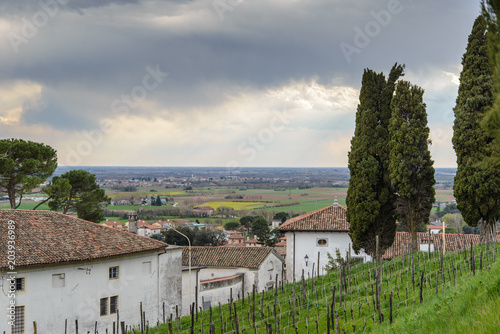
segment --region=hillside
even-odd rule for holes
[[[491,265],[500,253],[485,245],[457,252],[448,252],[441,259],[440,252],[408,254],[383,263],[381,293],[381,318],[385,319],[380,325],[375,299],[374,263],[365,263],[334,270],[323,276],[307,279],[312,272],[305,274],[306,280],[292,284],[279,284],[279,289],[245,296],[244,301],[235,291],[234,302],[207,310],[194,315],[178,319],[165,315],[166,324],[160,325],[160,333],[178,333],[202,332],[211,333],[211,329],[217,333],[276,333],[323,333],[384,332],[411,333],[424,332],[455,333],[470,331],[470,326],[478,327],[480,333],[490,333],[499,326],[500,289],[499,264]],[[157,326],[149,329],[149,333],[158,333]],[[394,323],[390,325],[392,316]]]

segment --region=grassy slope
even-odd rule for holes
[[[306,280],[305,299],[302,292],[302,282],[296,283],[296,311],[295,322],[298,333],[316,332],[316,325],[319,333],[326,333],[326,303],[330,304],[332,287],[337,284],[335,312],[340,316],[335,323],[340,323],[340,332],[352,333],[354,324],[358,332],[362,332],[365,326],[365,332],[388,333],[499,333],[500,295],[500,261],[490,267],[485,266],[492,261],[492,256],[483,257],[483,271],[479,271],[480,261],[480,247],[475,247],[476,277],[471,274],[469,266],[470,253],[459,255],[455,252],[447,252],[444,262],[446,284],[442,284],[442,275],[437,276],[439,284],[439,294],[435,296],[436,275],[440,273],[439,253],[433,253],[429,261],[426,253],[419,252],[415,256],[415,271],[416,283],[413,291],[408,256],[384,263],[381,305],[386,321],[380,325],[375,323],[377,316],[373,306],[373,280],[369,279],[369,272],[373,269],[371,263],[351,267],[351,293],[347,294],[346,305],[339,305],[338,271],[318,278]],[[256,300],[256,311],[257,333],[265,333],[265,323],[276,324],[274,312],[275,298],[277,303],[277,320],[280,325],[281,333],[295,333],[291,320],[292,292],[293,284],[285,284],[284,292],[281,288],[275,297],[273,291],[258,294]],[[228,305],[213,305],[214,322],[217,333],[230,332],[235,322],[229,311]],[[250,296],[243,305],[240,301],[235,302],[239,315],[240,331],[254,332],[250,321],[252,312]],[[419,304],[419,273],[424,269],[425,281],[423,292],[424,304]],[[394,294],[394,325],[389,325],[389,292]],[[190,317],[184,317],[179,322],[181,333],[189,333]],[[202,313],[204,331],[209,333],[209,311]],[[456,285],[451,279],[453,269],[456,268]],[[199,332],[201,321],[195,321],[195,332]],[[160,333],[168,333],[168,327],[162,324]],[[497,248],[497,259],[500,255]],[[149,330],[153,334],[157,330]]]
[[[457,286],[445,291],[441,294],[432,298],[413,311],[401,315],[393,325],[384,324],[376,328],[373,333],[472,333],[500,333],[500,261],[495,264],[489,271],[484,271],[472,278],[468,276],[461,279],[457,282]]]

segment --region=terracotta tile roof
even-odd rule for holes
[[[8,233],[8,220],[15,221],[16,243],[16,267],[72,262],[77,261],[85,261],[141,252],[161,250],[169,246],[160,241],[111,228],[59,213],[50,211],[17,210],[3,209],[0,213],[0,235],[2,239],[0,243],[0,269],[7,268],[7,245],[5,237]]]
[[[476,245],[480,243],[480,236],[472,234],[453,234],[445,233],[446,246],[446,250],[455,251],[459,249],[469,248],[471,244]],[[392,246],[386,250],[383,256],[384,259],[389,259],[401,255],[410,251],[411,247],[411,235],[407,232],[396,232],[395,240]],[[442,234],[434,234],[430,233],[431,240],[431,244],[433,244],[436,251],[442,248]],[[429,233],[417,233],[417,244],[429,244]]]
[[[286,257],[286,247],[282,246],[276,246],[275,249],[276,250],[278,254],[280,254],[283,258]]]
[[[427,229],[442,229],[442,225],[427,225]]]
[[[285,247],[286,245],[286,239],[285,241],[281,241],[275,244],[275,246],[279,247],[282,246],[280,247]]]
[[[215,209],[209,206],[197,206],[199,207],[195,207],[195,209],[200,210],[213,210]]]
[[[283,260],[279,254],[271,247],[228,247],[224,246],[218,247],[200,246],[191,248],[192,266],[223,267],[233,267],[254,268],[258,268],[270,253],[274,253],[279,259]],[[187,266],[189,263],[189,247],[184,247],[182,255],[182,265]]]
[[[327,207],[289,219],[282,225],[278,228],[281,232],[292,231],[324,231],[349,232],[349,224],[346,220],[346,216],[345,214],[346,208],[339,205],[332,205]]]

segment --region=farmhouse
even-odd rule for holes
[[[175,311],[175,305],[181,305],[181,248],[168,245],[162,242],[104,226],[59,213],[48,211],[14,210],[0,210],[0,236],[11,236],[10,251],[6,242],[0,243],[0,266],[1,280],[0,307],[5,310],[13,304],[11,314],[15,327],[11,328],[7,321],[0,321],[0,333],[31,333],[34,320],[39,333],[64,333],[66,319],[68,332],[75,333],[75,320],[81,333],[93,332],[96,322],[99,333],[114,332],[112,325],[118,317],[128,325],[140,325],[139,305],[141,301],[148,322],[154,323],[162,318],[163,306],[167,315]],[[7,254],[11,255],[15,262],[9,262]],[[9,293],[10,287],[15,287],[15,293]]]
[[[197,307],[201,306],[205,309],[220,304],[228,303],[231,297],[236,300],[244,295],[251,294],[254,284],[258,292],[272,288],[282,280],[284,259],[272,248],[268,247],[205,247],[191,247],[191,294],[183,293],[183,314],[189,314],[189,299]],[[183,291],[189,291],[188,283],[189,248],[185,246],[182,253],[183,275]]]
[[[345,213],[346,208],[340,205],[336,201],[333,205],[289,219],[285,223],[279,227],[279,231],[285,234],[286,238],[286,273],[288,281],[301,280],[303,270],[305,278],[313,275],[323,275],[328,261],[328,252],[335,258],[336,248],[344,258],[350,248],[351,240],[348,234],[349,228]],[[370,261],[371,257],[362,252],[359,255],[351,254],[351,258],[358,258],[364,261]]]
[[[193,215],[194,215],[197,217],[209,217],[214,213],[215,209],[209,206],[196,206],[192,211]]]

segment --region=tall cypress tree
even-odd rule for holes
[[[486,20],[487,32],[486,34],[488,42],[487,44],[489,60],[492,69],[494,89],[494,100],[493,105],[489,110],[485,112],[484,118],[481,123],[482,127],[495,139],[494,143],[495,155],[488,162],[489,167],[495,169],[500,168],[500,0],[481,0],[482,12]]]
[[[353,243],[353,249],[357,254],[362,249],[368,254],[375,258],[376,252],[375,236],[379,236],[379,257],[393,244],[396,229],[394,207],[395,198],[390,186],[388,171],[389,154],[388,145],[389,135],[388,128],[391,115],[390,106],[396,81],[403,75],[404,66],[396,64],[392,68],[387,81],[383,73],[377,73],[369,69],[365,70],[362,79],[362,85],[360,93],[360,102],[357,108],[355,133],[351,143],[351,149],[348,155],[348,165],[350,172],[350,180],[346,198],[347,208],[347,219],[350,224],[349,234]]]
[[[491,236],[494,226],[494,220],[500,216],[500,174],[497,168],[493,168],[482,165],[484,161],[492,156],[494,147],[494,140],[479,124],[493,104],[493,84],[491,67],[488,61],[486,37],[486,24],[483,17],[479,16],[474,23],[462,61],[463,68],[460,77],[459,91],[454,110],[455,114],[454,133],[452,141],[457,157],[457,171],[454,184],[454,195],[457,201],[457,205],[467,224],[474,227],[481,223],[481,234]]]
[[[396,210],[398,218],[410,231],[412,238],[412,250],[418,250],[417,239],[417,230],[420,225],[428,221],[434,199],[435,191],[433,187],[435,183],[433,163],[428,147],[429,143],[429,129],[427,125],[426,105],[423,101],[423,89],[406,81],[399,81],[391,104],[392,116],[389,128],[390,136],[390,155],[389,170],[391,183],[397,196],[396,203]]]

